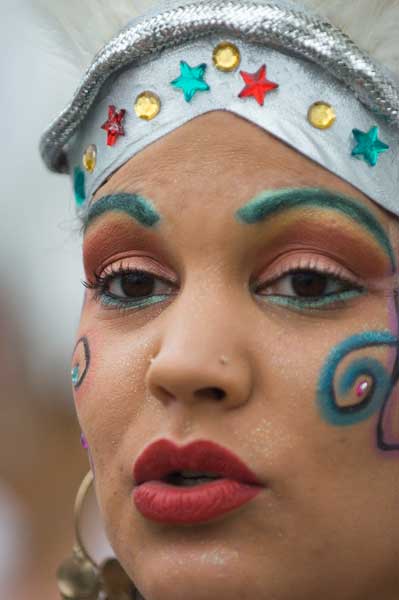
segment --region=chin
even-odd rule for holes
[[[135,581],[142,595],[143,600],[248,600],[262,600],[254,591],[248,588],[248,585],[244,585],[242,580],[231,576],[231,573],[227,573],[222,577],[217,577],[205,569],[201,571],[189,565],[186,569],[181,569],[180,573],[151,575],[143,575],[142,581]]]
[[[178,555],[165,549],[160,556],[155,556],[140,565],[140,560],[135,569],[135,573],[131,575],[144,600],[255,600],[266,600],[272,596],[265,594],[264,586],[258,585],[258,590],[255,583],[253,570],[250,565],[246,565],[244,556],[230,557],[233,553],[227,550],[210,550],[204,546],[202,551],[199,547],[195,554],[191,551]]]

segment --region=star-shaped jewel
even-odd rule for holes
[[[263,106],[265,95],[272,90],[280,86],[276,83],[266,79],[266,66],[264,63],[257,72],[252,74],[243,71],[239,71],[247,86],[240,92],[239,96],[240,98],[252,96],[256,99],[259,104]]]
[[[107,146],[114,146],[119,136],[124,136],[125,134],[122,124],[126,111],[125,109],[121,109],[119,112],[113,104],[108,107],[108,120],[100,127],[107,132]]]
[[[378,135],[379,131],[377,126],[373,126],[367,133],[356,129],[352,131],[357,143],[355,147],[352,151],[352,156],[363,156],[364,160],[368,162],[372,166],[376,166],[380,153],[387,151],[390,147],[382,141],[378,139]]]
[[[181,75],[170,83],[172,86],[182,89],[184,93],[184,97],[187,102],[190,102],[194,95],[198,91],[206,91],[210,89],[209,86],[203,79],[207,65],[203,63],[195,67],[191,67],[184,61],[180,61],[180,65]]]

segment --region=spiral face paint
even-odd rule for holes
[[[337,389],[334,383],[335,374],[340,364],[351,352],[373,347],[382,346],[398,348],[399,339],[388,331],[370,331],[350,337],[333,348],[322,369],[317,390],[317,399],[321,414],[326,421],[335,426],[344,426],[356,424],[368,418],[379,411],[379,415],[376,428],[376,436],[377,446],[382,450],[399,450],[399,443],[387,443],[384,428],[384,419],[390,398],[397,382],[397,359],[393,370],[391,374],[380,361],[370,357],[364,357],[357,359],[353,359],[339,379]],[[354,389],[359,401],[346,406],[340,406],[338,402],[338,395],[344,396]]]
[[[370,331],[352,336],[339,344],[331,351],[322,369],[319,381],[317,395],[320,411],[326,421],[333,425],[346,426],[355,424],[368,418],[383,407],[392,391],[393,384],[391,376],[379,360],[369,357],[364,357],[352,360],[340,377],[337,385],[338,391],[335,390],[334,380],[338,367],[347,356],[354,352],[367,348],[381,346],[396,346],[399,340],[389,332]],[[345,406],[339,406],[337,399],[337,393],[344,396],[354,388],[358,391],[358,386],[357,382],[360,377],[370,377],[370,382],[367,393],[362,392],[364,388],[362,384],[358,396],[358,402]]]
[[[82,337],[77,342],[73,353],[71,375],[72,383],[75,390],[77,390],[82,384],[87,374],[89,368],[90,362],[90,349],[88,340],[86,337]]]
[[[79,389],[86,377],[90,366],[90,359],[91,355],[89,343],[87,337],[83,336],[78,341],[73,352],[71,374],[72,383],[75,391]],[[82,446],[87,451],[90,465],[94,477],[95,475],[95,470],[89,446],[85,436],[81,431],[80,439]]]

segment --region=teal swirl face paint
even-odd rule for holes
[[[369,382],[367,393],[363,394],[358,393],[359,402],[346,406],[340,406],[337,400],[334,384],[336,371],[343,360],[352,352],[372,347],[387,346],[397,346],[399,339],[388,331],[370,331],[351,336],[332,349],[321,371],[317,391],[317,401],[322,416],[329,423],[335,426],[347,426],[361,422],[383,408],[392,391],[393,385],[392,377],[380,361],[370,357],[365,357],[353,360],[346,368],[341,376],[337,387],[340,395],[346,395],[360,379],[360,383],[356,387],[356,392],[360,390],[359,385],[363,385],[362,379]],[[380,441],[377,436],[378,446]]]
[[[365,229],[371,234],[389,257],[393,270],[396,263],[392,247],[387,234],[377,219],[368,209],[349,197],[323,188],[299,188],[297,189],[282,189],[262,192],[237,211],[236,218],[240,221],[247,224],[255,224],[280,213],[302,207],[311,206],[339,212]]]
[[[160,219],[160,216],[149,200],[137,194],[130,194],[122,193],[105,196],[92,204],[83,222],[83,233],[86,233],[88,228],[94,221],[107,212],[121,212],[125,213],[135,220],[144,227],[149,228],[154,227]]]

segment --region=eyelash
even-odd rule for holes
[[[342,274],[340,269],[321,267],[316,268],[309,263],[300,266],[283,269],[270,280],[257,285],[252,291],[272,303],[299,310],[311,310],[343,306],[347,300],[365,293],[365,288]],[[132,300],[119,298],[109,293],[108,288],[111,282],[117,278],[132,274],[138,274],[151,277],[158,282],[162,282],[170,287],[176,285],[148,270],[127,267],[122,263],[117,266],[113,265],[101,275],[94,272],[94,282],[82,281],[83,286],[94,291],[94,300],[100,303],[106,309],[119,310],[123,312],[129,310],[139,310],[162,301],[172,294],[161,294],[149,296],[148,299],[140,299]],[[270,294],[260,294],[258,290],[271,286],[276,282],[289,276],[304,272],[327,277],[331,281],[349,286],[353,289],[332,293],[317,297],[304,298],[286,295]]]

